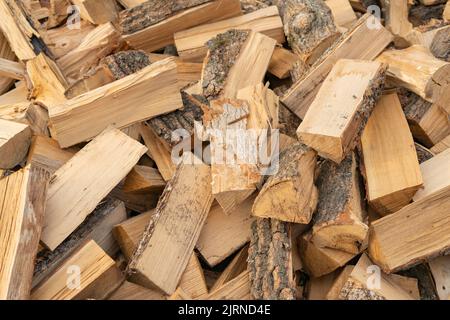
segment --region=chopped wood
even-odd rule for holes
[[[80,13],[81,18],[90,22],[97,25],[109,22],[113,22],[117,20],[118,16],[118,9],[115,0],[72,0],[72,3],[77,6]]]
[[[42,234],[41,240],[49,249],[53,250],[79,226],[83,221],[95,208],[100,201],[126,176],[146,150],[144,146],[115,129],[109,128],[98,136],[65,164],[55,172],[50,182],[47,198],[47,207],[45,217],[45,223]],[[76,174],[81,171],[86,172],[81,176]],[[103,174],[106,170],[108,175]]]
[[[399,0],[383,0],[382,3],[384,8],[386,12],[386,27],[395,37],[395,41],[397,46],[402,47],[407,47],[409,44],[407,40],[408,35],[413,31],[413,27],[412,23],[408,20],[409,9],[407,1]]]
[[[430,50],[431,52],[435,57],[445,61],[450,62],[450,26],[445,27],[441,28],[435,33],[435,35],[430,46]]]
[[[450,135],[449,135],[443,139],[434,146],[430,150],[436,154],[438,154],[450,148]]]
[[[18,80],[22,80],[25,79],[25,69],[23,65],[17,62],[16,62],[2,58],[0,58],[0,76],[14,79]]]
[[[10,61],[17,59],[8,42],[2,32],[0,32],[0,58],[9,60]],[[10,89],[11,86],[14,81],[14,79],[10,78],[0,78],[0,94],[4,95],[3,94]]]
[[[443,14],[443,18],[446,22],[450,21],[450,4],[447,0],[447,3],[444,10]]]
[[[329,274],[333,276],[334,283],[333,281],[332,285],[329,288],[329,289],[324,300],[339,300],[340,293],[342,289],[342,288],[346,283],[350,275],[353,271],[354,267],[353,265],[347,265],[339,274],[338,276],[334,276],[334,274]]]
[[[307,145],[318,151],[319,155],[339,163],[352,151],[359,142],[362,133],[384,85],[386,66],[377,62],[341,59],[337,62],[320,89],[316,98],[311,105],[297,132],[300,140]],[[349,88],[348,83],[355,84]]]
[[[120,15],[120,25],[123,35],[123,39],[136,49],[140,49],[149,52],[157,50],[174,43],[174,33],[209,22],[217,21],[240,15],[241,11],[239,0],[185,0],[176,2],[165,0],[156,2],[151,1],[121,12]]]
[[[328,274],[321,277],[314,278],[310,278],[306,285],[306,296],[308,300],[326,300],[327,293],[329,292],[336,278],[339,274],[339,270],[336,271]]]
[[[128,281],[124,281],[124,282],[107,300],[113,300],[117,301],[122,300],[165,300],[164,294],[156,290],[149,289],[138,285]]]
[[[415,279],[417,279],[419,287],[419,294],[421,300],[438,300],[438,296],[436,290],[435,283],[430,269],[428,264],[420,264],[416,266],[400,272],[398,273],[401,275]]]
[[[187,265],[180,280],[179,284],[179,288],[189,295],[193,299],[203,296],[208,294],[208,290],[202,268],[200,264],[199,260],[195,252],[191,256]]]
[[[28,123],[30,128],[34,135],[39,136],[46,136],[46,137],[50,136],[50,132],[48,126],[49,118],[47,109],[38,104],[31,104],[27,109],[25,114],[25,118]]]
[[[149,191],[160,190],[164,189],[166,184],[162,177],[159,173],[157,169],[149,167],[143,166],[135,166],[132,171],[128,174],[123,187],[123,191],[127,193],[144,193]]]
[[[289,77],[292,70],[293,70],[295,63],[299,62],[299,57],[290,51],[285,49],[281,47],[276,47],[273,53],[268,69],[269,72],[275,76],[280,79],[285,79]]]
[[[250,279],[249,272],[245,271],[238,276],[232,280],[226,283],[209,294],[200,298],[207,300],[253,300],[250,291]]]
[[[325,0],[325,4],[329,7],[332,13],[336,26],[342,28],[350,28],[353,23],[357,21],[357,17],[355,13],[352,8],[349,0]]]
[[[409,19],[415,27],[427,24],[434,19],[442,19],[443,15],[445,4],[441,4],[429,6],[424,5],[420,4],[413,6],[410,10],[409,15]]]
[[[23,161],[27,154],[31,141],[31,131],[28,125],[12,121],[0,119],[0,169],[12,169],[21,162]]]
[[[218,279],[215,282],[211,289],[211,293],[212,292],[219,288],[228,282],[232,280],[247,270],[247,266],[248,252],[249,246],[247,245],[240,250],[226,268],[220,275]]]
[[[212,38],[231,29],[251,30],[255,32],[259,32],[274,39],[280,44],[284,43],[285,39],[283,29],[283,25],[276,6],[272,6],[245,15],[236,17],[221,21],[203,25],[179,32],[174,35],[175,44],[179,55],[183,60],[190,61],[196,61],[201,62],[206,55],[208,50],[205,44]]]
[[[417,156],[420,164],[434,157],[436,154],[429,149],[417,143],[415,143],[415,147]]]
[[[0,229],[3,239],[0,251],[0,300],[29,300],[33,273],[33,263],[38,250],[38,246],[43,222],[48,181],[51,175],[44,169],[27,166],[27,167],[5,178],[0,180],[1,207],[0,218]]]
[[[361,140],[367,195],[369,203],[378,214],[385,215],[395,212],[410,203],[414,195],[421,186],[423,181],[418,159],[413,139],[396,93],[381,97],[371,116],[363,133]]]
[[[440,300],[450,300],[450,256],[443,256],[432,260],[429,263],[430,268],[436,285],[436,289],[439,296]]]

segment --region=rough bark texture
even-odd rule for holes
[[[141,30],[158,23],[184,10],[212,1],[213,0],[160,0],[156,1],[147,1],[142,4],[130,9],[122,11],[120,14],[120,24],[123,34],[130,34]]]
[[[444,60],[450,62],[450,28],[444,28],[436,33],[435,37],[433,39],[431,46],[430,45],[430,50],[434,56],[442,60]]]
[[[434,157],[434,155],[430,150],[423,146],[417,143],[415,143],[416,152],[418,157],[419,163],[422,163]]]
[[[428,264],[421,264],[407,270],[399,272],[399,274],[404,276],[418,279],[419,290],[420,294],[421,300],[439,300],[436,290],[435,284],[430,270]]]
[[[339,298],[343,300],[386,300],[385,298],[373,291],[366,288],[358,282],[353,280],[349,278],[341,290]]]
[[[297,134],[296,132],[301,122],[300,118],[282,104],[280,104],[279,113],[279,125],[280,133],[283,134],[287,135],[296,139],[297,139]]]
[[[441,4],[437,5],[431,6],[417,5],[411,8],[409,14],[409,19],[412,24],[415,27],[426,24],[432,19],[442,19],[445,4]]]
[[[122,51],[112,55],[105,57],[99,64],[105,64],[113,74],[116,80],[123,78],[136,72],[150,65],[151,63],[148,56],[144,51],[131,50],[129,51]]]
[[[303,61],[309,61],[311,65],[327,48],[337,38],[339,34],[336,28],[330,8],[321,0],[278,0],[273,2],[278,6],[284,25],[285,33],[289,44],[293,51],[303,57]]]
[[[255,299],[274,300],[293,300],[295,296],[295,285],[292,280],[291,247],[289,231],[289,224],[273,219],[257,219],[252,226],[252,230],[248,262],[250,272],[251,292]]]
[[[244,14],[250,13],[260,9],[266,8],[272,5],[273,1],[271,0],[241,0],[241,7]]]
[[[421,97],[414,93],[405,89],[401,89],[399,92],[399,98],[406,117],[409,123],[414,122],[418,123],[430,108],[432,104],[429,102],[421,98]]]
[[[208,52],[207,61],[203,71],[202,80],[203,95],[209,100],[217,98],[220,96],[224,88],[228,73],[238,57],[243,45],[249,36],[250,32],[246,30],[231,30],[218,35],[207,42]]]

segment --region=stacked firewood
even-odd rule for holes
[[[65,299],[177,299],[181,300],[260,299],[399,300],[450,299],[450,223],[450,2],[439,0],[77,0],[1,0],[0,11],[0,299],[60,300]]]

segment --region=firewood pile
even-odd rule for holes
[[[154,300],[389,300],[450,299],[450,223],[450,1],[432,0],[138,0],[1,0],[0,11],[0,299],[63,300],[67,299]]]

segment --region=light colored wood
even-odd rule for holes
[[[275,76],[280,79],[285,79],[289,77],[292,69],[294,68],[294,64],[300,60],[300,58],[289,50],[277,46],[274,51],[268,68],[268,71]]]
[[[180,12],[158,23],[136,32],[129,34],[124,34],[123,37],[132,47],[143,50],[149,53],[174,43],[174,34],[180,31],[188,29],[205,23],[217,21],[236,16],[241,15],[240,3],[239,0],[217,0],[212,2],[203,4]]]
[[[447,1],[447,3],[444,10],[443,15],[444,22],[445,21],[450,21],[450,2]]]
[[[383,0],[382,4],[386,12],[386,28],[394,34],[396,38],[395,40],[397,45],[401,47],[408,46],[408,42],[409,41],[405,40],[408,36],[413,30],[413,26],[408,19],[409,12],[408,1],[400,0]]]
[[[349,0],[326,0],[325,3],[330,8],[336,25],[345,28],[349,28],[353,23],[357,21],[357,17],[350,4]]]
[[[177,66],[175,60],[169,58],[153,64],[131,75],[72,99],[63,104],[51,109],[49,114],[50,118],[52,135],[59,143],[64,148],[93,138],[109,125],[122,128],[130,125],[182,107],[177,80]],[[159,99],[152,99],[156,95]]]
[[[331,286],[325,296],[326,300],[339,300],[339,296],[343,286],[344,286],[348,279],[354,268],[354,265],[348,265],[344,267],[344,268],[334,280],[333,284]]]
[[[100,64],[99,66],[92,70],[92,69],[86,74],[81,78],[72,83],[66,91],[65,95],[67,99],[71,99],[76,97],[82,94],[100,87],[104,85],[108,84],[116,80],[110,69],[105,65]]]
[[[24,116],[29,125],[33,135],[39,136],[43,136],[47,137],[51,135],[48,126],[48,113],[47,109],[42,106],[34,103],[29,105]]]
[[[180,280],[179,285],[180,288],[194,299],[204,295],[208,294],[208,290],[202,268],[195,252],[191,256],[187,265]]]
[[[24,80],[25,69],[23,65],[17,62],[16,62],[2,58],[0,58],[0,76],[14,79],[19,80]]]
[[[432,260],[429,262],[429,266],[434,279],[436,285],[436,289],[439,296],[440,300],[450,300],[450,256],[443,256]]]
[[[250,289],[250,282],[249,273],[250,272],[246,271],[241,274],[232,280],[226,283],[225,284],[209,294],[210,295],[200,298],[207,300],[252,300]]]
[[[436,102],[444,91],[445,86],[450,84],[449,76],[450,72],[450,63],[437,59],[425,48],[421,46],[415,45],[406,49],[400,50],[388,50],[382,53],[376,60],[389,65],[387,73],[393,84],[404,87],[416,93],[426,100],[432,102]]]
[[[50,174],[43,169],[28,166],[21,170],[0,180],[0,231],[2,238],[0,245],[0,300],[25,300],[29,298],[34,267],[34,260],[37,253],[44,215],[47,186]]]
[[[423,187],[415,195],[413,199],[416,202],[433,194],[449,186],[450,186],[450,148],[421,164],[420,167],[423,177]]]
[[[338,60],[343,58],[350,59],[354,59],[371,60],[377,57],[393,39],[393,35],[382,26],[378,28],[369,28],[372,15],[366,14],[358,20],[351,29],[336,42],[311,68],[299,81],[294,84],[281,100],[282,103],[298,116],[303,119],[309,107],[316,96],[321,84]]]
[[[224,285],[226,283],[235,278],[239,275],[247,270],[247,265],[248,253],[249,245],[245,245],[236,255],[226,268],[220,275],[218,279],[214,283],[214,284],[211,288],[211,292],[212,292]]]
[[[17,58],[15,54],[12,50],[7,40],[4,35],[0,31],[0,57],[11,61],[15,61]],[[15,80],[10,78],[0,78],[0,94],[3,94],[2,95],[10,89]]]
[[[408,34],[406,38],[408,42],[412,45],[420,45],[429,49],[431,48],[436,35],[440,32],[448,32],[450,26],[446,25],[445,26],[433,28],[431,30],[427,28],[423,29],[419,28],[415,28]]]
[[[123,282],[123,277],[120,271],[116,266],[115,261],[110,257],[92,240],[83,246],[69,258],[46,280],[33,291],[31,297],[32,300],[73,300],[96,299],[104,299],[118,287]],[[78,288],[76,281],[77,271],[79,271],[80,279]]]
[[[146,286],[156,286],[167,294],[174,293],[191,256],[210,209],[213,199],[211,189],[211,174],[210,167],[202,163],[190,153],[186,153],[174,176],[167,186],[160,200],[129,267],[139,281]],[[172,230],[169,234],[166,230]]]
[[[152,290],[138,285],[131,282],[126,281],[107,299],[117,301],[126,300],[166,300],[164,294],[156,290]]]
[[[419,199],[395,213],[373,222],[370,228],[369,253],[373,261],[385,271],[390,273],[407,268],[438,256],[447,251],[450,246],[450,234],[448,213],[450,209],[450,185]],[[426,176],[424,173],[425,188],[427,187]]]
[[[337,62],[318,92],[297,132],[300,141],[318,151],[318,154],[339,164],[356,145],[379,96],[383,85],[386,66],[378,62],[342,59]]]
[[[0,119],[0,169],[12,169],[22,161],[23,161],[27,154],[31,141],[31,131],[28,125],[12,121]]]
[[[330,290],[334,283],[336,278],[339,274],[338,270],[320,277],[316,278],[310,278],[307,284],[307,300],[311,300],[320,301],[326,300],[326,295]]]
[[[145,0],[119,0],[120,3],[127,9],[129,9],[137,6],[147,1]]]
[[[433,153],[438,154],[450,148],[450,135],[447,136],[447,137],[442,140],[433,147],[430,149]]]
[[[250,240],[251,225],[255,219],[251,217],[251,207],[257,195],[253,195],[240,204],[228,216],[218,204],[213,206],[207,218],[196,245],[196,248],[211,267],[216,266],[242,247]]]
[[[108,128],[55,172],[51,180],[47,197],[47,207],[45,217],[45,225],[43,229],[41,240],[49,249],[53,250],[68,236],[74,231],[95,208],[98,203],[126,176],[146,150],[144,146],[115,129]]]
[[[117,20],[118,16],[118,9],[116,4],[114,0],[71,0],[73,4],[78,6],[81,18],[90,22],[93,24],[101,24],[109,22],[113,22]]]
[[[212,23],[202,25],[189,29],[178,32],[174,35],[175,44],[179,55],[183,60],[194,61],[202,61],[207,53],[207,48],[205,45],[207,41],[219,34],[225,32],[230,29],[240,29],[251,30],[255,32],[259,32],[274,39],[279,43],[284,43],[285,39],[283,29],[283,25],[276,6],[272,6],[267,8],[261,9],[248,14]]]
[[[149,191],[163,190],[166,184],[162,177],[159,173],[157,169],[145,166],[135,166],[132,171],[128,174],[123,187],[123,191],[129,193],[145,193]]]
[[[413,140],[410,130],[396,93],[381,96],[364,130],[361,140],[362,152],[364,160],[364,169],[369,203],[377,213],[384,215],[396,212],[408,204],[423,182],[418,159]]]

